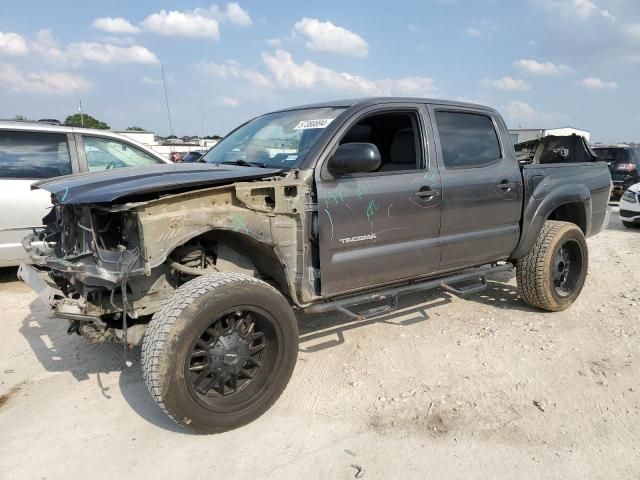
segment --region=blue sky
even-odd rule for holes
[[[491,105],[502,112],[510,126],[547,127],[570,125],[591,130],[595,141],[640,140],[640,3],[636,0],[522,0],[338,1],[306,2],[280,1],[201,2],[195,1],[109,1],[91,2],[24,0],[0,3],[0,119],[20,114],[33,118],[61,118],[76,111],[80,97],[87,112],[117,128],[138,125],[166,135],[169,131],[161,80],[161,64],[164,65],[175,134],[200,134],[204,125],[205,134],[224,134],[241,121],[269,110],[321,100],[377,95],[407,95],[466,100]]]

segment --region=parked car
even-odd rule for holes
[[[189,155],[189,152],[180,152],[174,151],[169,154],[169,160],[174,163],[181,163],[185,162],[185,158]]]
[[[614,187],[612,192],[614,196],[619,197],[632,185],[640,182],[640,149],[634,148],[624,144],[618,145],[609,145],[597,144],[592,146],[593,151],[603,160],[608,163]]]
[[[20,241],[35,228],[42,228],[42,220],[51,206],[50,195],[41,190],[31,191],[31,185],[35,180],[46,179],[75,173],[100,171],[133,166],[164,164],[168,162],[151,150],[131,140],[107,131],[48,125],[35,122],[4,122],[0,123],[0,227],[0,267],[14,266],[29,259]]]
[[[640,227],[640,182],[629,187],[625,192],[620,199],[619,208],[619,216],[624,226],[629,228],[636,227]]]
[[[182,162],[189,163],[191,163],[201,161],[202,158],[206,152],[207,151],[201,150],[194,150],[189,152],[182,157]]]
[[[580,294],[589,268],[586,238],[603,230],[609,219],[610,174],[604,162],[519,165],[504,121],[494,109],[477,105],[426,99],[378,98],[319,104],[269,113],[240,126],[206,154],[204,163],[148,167],[130,173],[98,174],[41,181],[37,187],[52,194],[54,206],[44,231],[25,240],[36,266],[22,265],[18,275],[44,298],[55,317],[70,320],[69,329],[93,340],[117,340],[125,345],[142,342],[142,370],[148,389],[161,408],[180,425],[201,432],[221,432],[248,423],[266,411],[282,393],[295,366],[298,349],[298,326],[293,309],[314,313],[334,311],[359,319],[395,309],[399,294],[441,287],[460,295],[478,292],[487,287],[487,274],[516,269],[519,296],[530,305],[553,312],[568,308]],[[363,312],[363,305],[375,301],[389,303]],[[32,240],[46,240],[45,245],[30,247]]]

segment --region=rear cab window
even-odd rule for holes
[[[434,113],[440,142],[444,166],[449,169],[482,167],[499,161],[502,157],[500,142],[492,119],[487,114],[438,110]]]
[[[72,174],[71,157],[67,135],[63,133],[31,132],[1,130],[0,135],[0,178],[29,179],[43,179]]]

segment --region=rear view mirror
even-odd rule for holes
[[[377,170],[381,164],[381,157],[378,149],[374,144],[368,143],[348,143],[339,146],[333,156],[329,159],[327,167],[329,172],[335,177],[357,173],[368,173]]]

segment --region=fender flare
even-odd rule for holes
[[[535,243],[545,222],[556,209],[567,204],[580,204],[583,208],[585,222],[584,229],[585,237],[589,236],[591,229],[592,205],[590,192],[583,184],[565,184],[552,189],[550,193],[541,198],[536,198],[536,192],[530,196],[523,208],[522,223],[521,228],[522,234],[519,243],[510,258],[516,260],[527,255]]]

